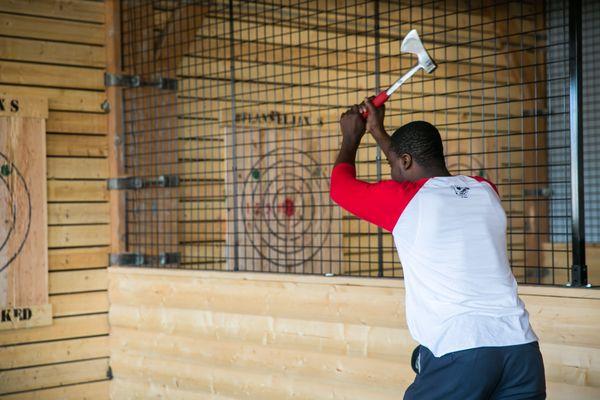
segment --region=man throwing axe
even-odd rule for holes
[[[509,265],[506,247],[506,217],[495,185],[483,178],[450,174],[446,167],[440,134],[434,126],[424,121],[411,122],[396,130],[390,138],[383,126],[384,108],[376,109],[367,98],[361,107],[355,105],[343,114],[340,121],[343,140],[331,177],[331,198],[345,210],[392,233],[404,273],[406,296],[406,319],[412,337],[420,344],[418,348],[419,368],[415,380],[406,391],[404,399],[429,400],[545,399],[544,367],[536,336],[530,325],[527,311],[517,294],[517,284]],[[362,137],[367,129],[373,136],[386,156],[391,168],[391,180],[369,183],[356,179],[355,156]],[[369,113],[366,121],[361,114]]]

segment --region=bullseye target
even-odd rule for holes
[[[227,229],[225,255],[227,268],[253,271],[307,273],[340,273],[342,266],[341,210],[329,198],[329,177],[337,146],[325,147],[322,140],[323,133],[317,130],[293,128],[262,128],[247,126],[236,130],[236,141],[226,159],[226,175]],[[233,137],[230,130],[226,128],[225,138],[227,146]]]
[[[31,222],[31,200],[29,191],[24,178],[19,170],[8,158],[5,154],[0,153],[0,273],[8,268],[22,250],[29,233]]]
[[[0,322],[0,331],[48,325],[52,323],[52,308],[48,296],[48,273],[47,186],[45,120],[48,114],[46,98],[24,97],[0,93],[0,99],[14,106],[10,108],[0,108],[0,311],[2,315]]]
[[[324,170],[317,160],[306,153],[293,148],[283,147],[269,151],[257,160],[247,173],[240,198],[242,209],[241,218],[244,225],[244,233],[251,246],[260,256],[274,266],[289,269],[300,266],[313,259],[320,253],[330,234],[332,221],[331,209],[328,198],[328,180]]]

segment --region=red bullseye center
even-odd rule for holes
[[[291,218],[295,213],[295,204],[292,198],[286,197],[284,201],[281,206],[281,209],[283,213],[284,213],[286,217]]]

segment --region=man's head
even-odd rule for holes
[[[398,181],[413,181],[425,177],[429,177],[444,174],[448,174],[446,169],[442,142],[440,134],[436,127],[429,123],[424,121],[415,121],[404,125],[396,130],[391,137],[391,149],[397,157],[391,162],[392,178]]]

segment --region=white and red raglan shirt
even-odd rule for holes
[[[490,346],[507,346],[527,343],[538,340],[530,325],[527,311],[517,294],[517,284],[509,265],[506,246],[506,217],[495,186],[481,177],[455,176],[427,178],[412,182],[399,182],[391,180],[369,183],[356,179],[355,166],[343,162],[332,170],[330,194],[332,199],[343,208],[360,218],[375,224],[392,233],[404,274],[406,298],[406,319],[411,336],[438,357],[448,353],[472,348]]]

